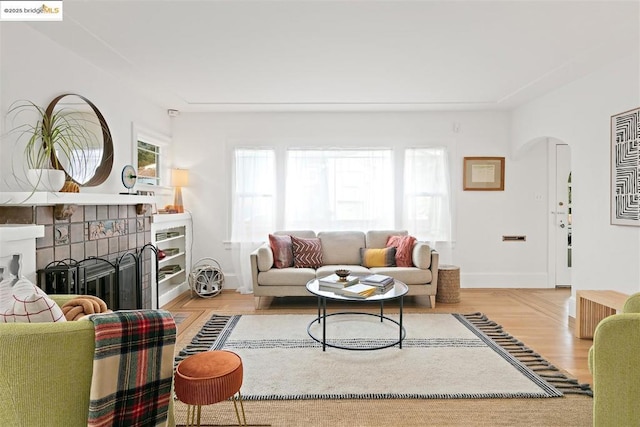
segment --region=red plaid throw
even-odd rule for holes
[[[88,420],[88,427],[135,426],[140,427],[166,425],[173,373],[173,364],[176,328],[173,318],[169,312],[162,310],[131,310],[89,316],[90,320],[94,323],[96,340]]]

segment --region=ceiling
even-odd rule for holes
[[[310,111],[447,110],[510,109],[640,49],[640,7],[638,1],[491,1],[479,0],[457,1],[374,1],[360,0],[338,1],[244,1],[182,1],[172,0],[89,1],[65,0],[63,22],[28,23],[35,29],[133,87],[162,106],[186,112],[215,111]]]

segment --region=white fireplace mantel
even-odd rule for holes
[[[64,205],[127,205],[150,204],[156,203],[157,196],[141,195],[115,194],[93,193],[74,193],[52,192],[0,192],[0,206],[41,206]]]

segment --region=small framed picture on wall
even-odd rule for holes
[[[504,191],[505,157],[464,157],[463,174],[463,190],[468,191]]]

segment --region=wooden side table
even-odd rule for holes
[[[617,313],[617,311],[622,309],[626,300],[629,296],[619,292],[607,290],[587,290],[576,292],[576,314],[574,335],[578,338],[592,338],[597,325],[604,318]]]
[[[436,298],[436,302],[447,303],[456,303],[460,302],[460,267],[454,265],[442,264],[438,268],[438,278]]]

